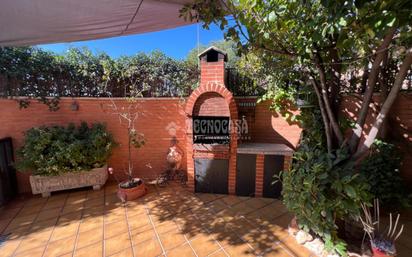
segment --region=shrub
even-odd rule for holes
[[[52,176],[68,172],[75,172],[89,170],[94,168],[103,166],[111,154],[112,148],[116,145],[111,134],[106,129],[105,125],[100,123],[93,124],[89,127],[84,121],[77,127],[71,123],[67,127],[59,126],[32,128],[25,133],[25,142],[22,148],[18,152],[20,160],[17,164],[17,168],[26,171],[32,171],[34,175]]]
[[[363,176],[355,173],[351,163],[341,164],[341,161],[346,159],[346,150],[339,150],[333,158],[321,149],[304,144],[303,143],[293,157],[294,162],[290,171],[282,172],[281,176],[283,184],[283,192],[282,190],[283,201],[288,209],[290,211],[296,215],[300,227],[307,231],[311,231],[318,235],[323,239],[328,250],[334,250],[341,255],[345,255],[345,249],[346,245],[344,241],[338,238],[338,232],[337,221],[347,218],[356,218],[360,213],[360,204],[363,202],[369,202],[371,197],[368,192],[369,187]]]
[[[374,197],[380,200],[381,204],[388,207],[409,207],[409,201],[407,192],[400,175],[400,171],[401,157],[395,146],[392,144],[377,140],[376,140],[373,146],[373,148],[369,156],[363,160],[360,166],[360,171],[366,178],[371,187],[370,190]]]
[[[349,161],[349,154],[346,148],[340,149],[330,155],[326,149],[322,123],[320,119],[319,109],[303,108],[298,118],[304,130],[300,144],[293,157],[293,164],[290,170],[282,172],[279,177],[282,181],[282,191],[283,201],[288,210],[296,215],[300,227],[306,231],[310,231],[321,237],[325,241],[325,245],[328,250],[337,252],[341,255],[346,255],[346,243],[338,237],[338,229],[337,222],[350,218],[357,218],[360,213],[360,206],[362,202],[370,203],[371,197],[369,190],[369,186],[364,176],[356,172],[353,163]]]

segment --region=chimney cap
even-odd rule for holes
[[[224,61],[227,62],[228,60],[227,53],[220,49],[214,46],[210,46],[210,47],[206,49],[198,55],[198,58],[200,58],[212,51],[218,52],[219,53],[223,55],[224,57]]]

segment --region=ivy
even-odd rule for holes
[[[94,54],[86,48],[71,48],[64,55],[59,55],[34,47],[1,47],[0,52],[0,97],[17,97],[21,108],[27,108],[30,104],[30,99],[36,99],[45,104],[53,111],[58,110],[59,97],[125,97],[134,96],[138,92],[145,97],[182,96],[188,95],[198,80],[198,68],[187,61],[175,60],[158,51],[153,52],[149,54],[141,53],[131,56],[125,56],[115,59],[104,53]]]

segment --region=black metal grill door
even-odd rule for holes
[[[278,175],[281,170],[283,169],[284,157],[285,156],[275,155],[265,155],[264,158],[264,172],[263,193],[263,197],[276,198],[280,197],[281,194],[282,186],[280,182],[273,184],[274,179],[273,177],[274,175]]]
[[[195,164],[195,191],[203,193],[209,193],[228,194],[228,160],[212,159],[202,159],[198,158],[194,160]]]
[[[17,186],[16,173],[14,167],[14,160],[12,142],[11,138],[0,139],[0,205],[4,205],[8,201],[12,199],[17,193]]]
[[[237,154],[237,162],[236,185],[236,194],[242,196],[254,196],[255,192],[256,167],[256,154]]]

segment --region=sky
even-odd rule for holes
[[[156,32],[118,37],[104,39],[54,44],[38,45],[43,49],[52,51],[61,54],[71,47],[81,47],[86,46],[94,52],[105,52],[114,58],[124,55],[132,55],[141,52],[151,52],[155,50],[160,50],[169,56],[178,59],[183,59],[186,57],[190,50],[197,46],[197,29],[199,26],[199,40],[200,44],[206,45],[213,41],[215,41],[223,39],[223,32],[216,26],[212,24],[208,30],[203,29],[201,25],[193,24],[172,29]]]

